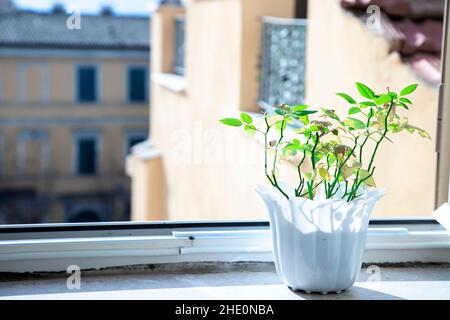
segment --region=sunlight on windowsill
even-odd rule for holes
[[[68,289],[66,285],[67,276],[63,274],[21,275],[0,275],[0,299],[157,299],[243,299],[268,299],[333,300],[386,299],[390,300],[407,299],[450,299],[450,277],[448,264],[436,265],[421,264],[417,265],[373,266],[361,270],[358,280],[355,285],[343,293],[325,295],[294,292],[281,283],[275,271],[272,263],[186,263],[182,264],[157,265],[121,268],[99,271],[81,271],[80,289]]]

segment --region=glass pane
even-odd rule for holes
[[[78,100],[81,102],[96,102],[96,71],[94,67],[80,67],[78,70]]]
[[[147,87],[146,74],[146,69],[142,68],[131,68],[129,71],[129,100],[132,102],[145,102],[147,99],[146,89]]]
[[[96,145],[95,140],[91,139],[81,139],[78,143],[78,174],[96,174]]]
[[[303,0],[255,1],[151,1],[151,13],[147,1],[108,1],[114,11],[103,9],[101,0],[79,3],[80,12],[67,9],[70,2],[62,0],[63,6],[53,7],[48,1],[0,0],[0,224],[99,221],[266,219],[266,207],[254,189],[261,184],[275,184],[273,179],[300,188],[304,174],[332,179],[339,155],[348,155],[353,131],[379,127],[366,141],[358,140],[352,154],[352,166],[341,167],[356,182],[356,171],[367,177],[367,182],[385,190],[385,195],[375,207],[373,217],[432,216],[439,179],[448,179],[448,172],[438,173],[436,145],[449,139],[438,136],[438,111],[444,8],[444,0],[311,1]],[[298,147],[293,139],[306,125],[312,132],[329,137],[343,128],[352,133],[331,145],[319,145],[321,155],[310,158],[321,165],[313,170],[298,166],[297,156],[304,152],[312,155],[312,146]],[[251,126],[264,127],[263,114],[275,115],[283,104],[293,107],[314,109],[319,113],[299,116],[286,125],[282,142],[277,144],[282,125],[270,131],[267,141],[268,158],[265,157],[265,136]],[[394,92],[402,96],[390,115],[398,122],[388,126],[380,119],[386,107],[381,101]],[[223,126],[218,120],[232,117],[236,127]],[[331,149],[335,154],[328,165],[322,155]],[[418,84],[413,93],[401,90],[412,84]],[[329,110],[327,116],[317,117],[322,108]],[[377,143],[387,126],[387,133],[378,148]],[[304,188],[297,196],[309,197]],[[276,146],[290,147],[275,153]],[[379,111],[368,120],[371,109]],[[313,183],[313,196],[320,189]],[[335,114],[343,121],[336,125]]]

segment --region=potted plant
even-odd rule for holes
[[[340,292],[352,286],[360,272],[370,214],[383,193],[382,189],[377,189],[374,177],[376,156],[382,143],[390,140],[388,135],[403,132],[418,133],[421,137],[430,138],[427,132],[409,123],[407,118],[401,115],[401,109],[408,110],[413,103],[406,97],[417,89],[417,84],[407,86],[398,94],[387,89],[385,93],[377,94],[363,83],[356,83],[357,90],[364,99],[360,103],[345,93],[337,93],[348,105],[347,109],[337,110],[324,108],[314,109],[306,105],[281,105],[273,115],[266,113],[254,120],[248,113],[242,113],[239,118],[227,118],[220,120],[225,125],[243,128],[250,135],[259,134],[264,139],[265,170],[268,186],[258,186],[257,191],[264,200],[269,213],[276,269],[283,282],[292,289],[310,292]],[[282,182],[278,173],[278,167],[283,159],[295,164],[298,183],[292,186]]]

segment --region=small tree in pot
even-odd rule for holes
[[[400,109],[408,110],[413,103],[406,97],[417,89],[417,84],[409,85],[398,94],[387,89],[385,93],[377,94],[363,83],[356,83],[357,90],[365,101],[358,102],[345,92],[337,94],[348,103],[347,114],[343,118],[335,110],[323,108],[313,109],[306,105],[291,106],[283,105],[276,109],[276,115],[263,114],[262,119],[256,120],[246,113],[241,114],[240,119],[228,118],[220,120],[225,125],[243,128],[249,135],[260,134],[264,139],[265,161],[265,175],[271,187],[258,186],[257,190],[267,205],[272,233],[276,269],[283,281],[294,290],[303,290],[307,292],[340,292],[352,286],[360,270],[370,214],[374,206],[384,192],[376,187],[374,178],[375,168],[375,159],[381,143],[390,140],[388,135],[403,132],[416,133],[425,138],[431,138],[426,131],[409,123],[407,118],[400,114]],[[281,159],[289,160],[297,166],[298,183],[293,187],[279,181],[278,168]],[[287,136],[287,125],[301,122],[293,132]]]

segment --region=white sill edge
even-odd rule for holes
[[[185,77],[174,74],[168,73],[158,73],[154,72],[153,74],[152,72],[151,78],[152,82],[161,86],[167,89],[176,93],[183,93],[185,92],[187,87],[187,83]]]
[[[83,269],[126,266],[136,264],[169,263],[173,262],[236,261],[272,261],[272,248],[269,230],[254,230],[256,231],[206,232],[174,232],[174,236],[136,236],[51,239],[17,240],[0,241],[0,272],[13,272],[64,271],[70,264],[77,264]],[[387,233],[370,231],[366,243],[365,262],[418,262],[450,262],[450,236],[444,231],[425,231],[404,233],[403,231]]]

